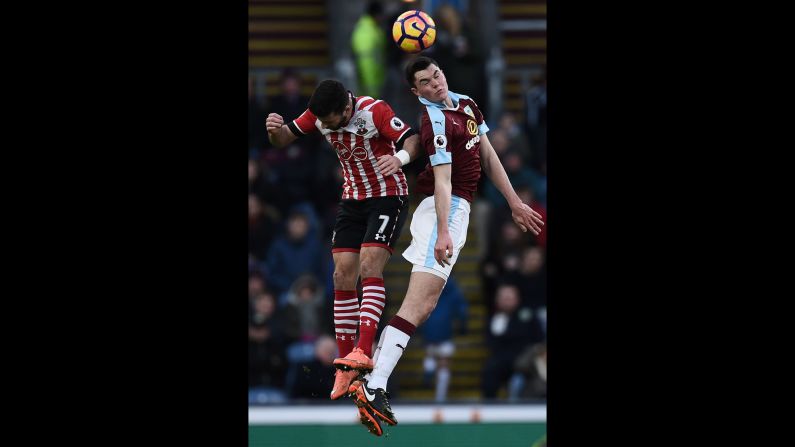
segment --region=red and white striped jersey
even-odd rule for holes
[[[400,169],[395,175],[383,176],[376,165],[377,158],[386,154],[395,155],[395,143],[411,135],[411,128],[397,117],[386,102],[367,96],[353,97],[354,108],[352,116],[347,125],[337,130],[325,129],[315,115],[308,109],[290,124],[291,131],[296,129],[302,134],[319,131],[335,150],[343,170],[344,181],[342,199],[364,200],[368,198],[401,195],[408,195],[409,191],[404,173]]]

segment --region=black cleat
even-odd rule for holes
[[[367,387],[368,381],[363,379],[360,385],[355,392],[354,399],[358,407],[366,407],[389,425],[397,425],[397,421],[392,411],[388,401],[389,395],[386,391],[381,388],[374,390]]]
[[[358,409],[360,421],[368,430],[368,431],[376,436],[381,436],[383,433],[382,428],[377,416],[373,412],[369,407],[365,406],[359,406]]]

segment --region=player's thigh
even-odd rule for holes
[[[386,249],[390,254],[394,251],[394,247],[399,237],[408,215],[408,196],[390,196],[388,197],[371,199],[368,217],[367,230],[362,241],[361,247],[380,247]]]
[[[359,254],[363,238],[367,231],[368,219],[367,205],[364,201],[350,200],[342,200],[339,204],[334,230],[332,236],[332,253],[334,254],[346,252]]]

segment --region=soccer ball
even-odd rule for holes
[[[417,53],[427,49],[434,43],[436,36],[435,22],[429,15],[422,11],[416,10],[410,10],[400,15],[393,24],[392,31],[392,35],[395,42],[401,50],[410,53]]]

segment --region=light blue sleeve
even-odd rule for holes
[[[427,111],[432,125],[434,135],[433,139],[433,143],[435,147],[435,153],[429,157],[431,166],[434,166],[442,164],[448,164],[452,162],[451,153],[447,151],[447,137],[445,131],[445,117],[443,112],[438,108],[431,106],[426,106]]]
[[[490,130],[485,121],[485,119],[479,126],[479,135],[483,135],[487,133]]]

